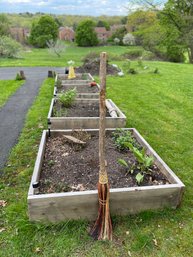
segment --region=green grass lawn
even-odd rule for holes
[[[21,81],[5,80],[0,80],[0,108],[4,105],[9,97],[16,92],[16,90],[25,82]]]
[[[39,95],[27,115],[26,122],[18,143],[11,153],[9,161],[9,167],[5,168],[5,175],[1,179],[1,198],[7,202],[6,207],[1,207],[0,244],[0,256],[13,256],[17,257],[40,256],[52,257],[59,256],[86,256],[91,257],[120,256],[177,257],[192,256],[193,248],[193,192],[192,188],[193,180],[192,166],[193,162],[193,139],[192,135],[193,127],[193,78],[192,65],[155,62],[147,62],[143,64],[149,67],[145,70],[140,68],[136,62],[131,64],[140,74],[121,77],[109,76],[107,80],[107,87],[108,95],[124,112],[127,116],[127,126],[136,128],[144,137],[186,185],[182,206],[176,210],[147,211],[137,215],[132,215],[125,217],[113,217],[114,235],[114,242],[103,242],[93,241],[88,235],[88,229],[89,223],[85,221],[66,221],[55,225],[51,224],[41,224],[28,221],[27,210],[27,193],[43,127],[46,128],[46,118],[52,96],[54,81],[50,79],[46,80],[41,89]],[[159,74],[152,73],[156,66],[159,70]]]
[[[71,60],[75,61],[75,66],[80,65],[81,61],[81,58],[92,51],[99,53],[103,51],[105,51],[109,53],[109,54],[118,55],[128,51],[130,49],[138,49],[139,47],[110,46],[92,47],[77,47],[73,45],[67,45],[67,47],[65,51],[62,55],[61,57],[56,57],[56,55],[48,53],[48,49],[29,49],[25,51],[21,52],[21,54],[22,58],[18,59],[0,58],[0,67],[7,66],[63,66],[68,66],[67,61]]]

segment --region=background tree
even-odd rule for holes
[[[103,20],[99,20],[97,23],[96,27],[105,27],[107,31],[108,30],[109,31],[110,30],[110,26],[108,22]]]
[[[37,23],[33,23],[32,26],[31,33],[29,38],[29,42],[33,45],[37,47],[43,48],[47,46],[47,41],[51,40],[56,41],[56,40],[58,36],[58,26],[52,17],[48,15],[45,15],[41,17]]]
[[[20,48],[21,50],[21,45],[17,42],[11,38],[7,36],[1,36],[0,39],[0,57],[13,58],[17,58],[19,54]]]
[[[172,49],[173,51],[177,51],[179,55],[183,55],[183,51],[187,51],[188,53],[190,62],[193,63],[193,4],[192,0],[169,0],[165,5],[164,9],[161,13],[161,20],[167,31],[168,36],[168,40],[166,42],[169,54],[170,53]]]
[[[193,5],[192,0],[168,0],[166,4],[164,0],[137,0],[133,2],[140,5],[144,8],[149,9],[156,11],[159,15],[160,22],[166,33],[163,42],[164,47],[165,46],[166,50],[166,54],[169,60],[174,61],[183,61],[184,57],[184,52],[188,52],[189,60],[193,64]]]
[[[9,21],[6,15],[4,14],[0,14],[0,36],[7,35],[9,34]]]
[[[139,11],[137,11],[133,13],[128,16],[127,29],[130,32],[134,32],[135,37],[136,35],[136,40],[137,44],[142,45],[143,43],[143,36],[146,30],[152,26],[153,26],[157,19],[156,14],[155,12],[151,11],[137,10]]]
[[[64,42],[62,42],[62,41],[58,39],[55,41],[51,39],[52,40],[47,41],[47,45],[49,49],[48,49],[51,54],[55,54],[58,56],[56,57],[61,57],[62,53],[66,50],[66,48],[64,44]]]
[[[58,28],[63,26],[63,24],[61,20],[57,17],[55,17],[54,20],[56,23],[58,27]]]
[[[83,20],[78,26],[76,30],[75,40],[79,47],[80,46],[84,46],[82,47],[91,46],[96,46],[98,43],[97,35],[95,31],[94,32],[95,24],[92,20]]]

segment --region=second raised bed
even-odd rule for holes
[[[63,108],[61,107],[58,99],[53,98],[51,104],[48,116],[48,124],[50,129],[89,129],[87,128],[95,129],[99,127],[99,100],[95,99],[76,99],[75,103],[69,108]],[[106,109],[107,113],[106,120],[106,128],[125,127],[126,123],[126,117],[121,111],[115,104],[112,100],[108,99],[106,101]]]

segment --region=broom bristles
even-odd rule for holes
[[[93,228],[92,229],[90,233],[92,237],[96,240],[112,240],[112,224],[110,216],[109,205],[109,184],[102,184],[98,183],[98,191],[99,203],[98,216]]]

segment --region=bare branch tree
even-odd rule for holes
[[[61,57],[61,55],[65,50],[66,48],[63,42],[59,40],[58,40],[55,42],[54,40],[50,40],[46,42],[49,49],[49,52],[52,53],[56,54],[58,57]]]

